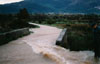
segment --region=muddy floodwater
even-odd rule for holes
[[[32,37],[30,38],[27,37],[23,40],[32,47],[33,51],[34,52],[38,54],[40,54],[44,55],[44,56],[49,58],[50,59],[54,61],[58,64],[96,64],[94,60],[94,52],[90,51],[78,51],[80,52],[71,51],[67,49],[65,49],[61,47],[55,45],[56,39],[57,39],[59,35],[62,30],[63,29],[60,29],[53,27],[48,26],[40,25],[40,28],[36,29],[31,29],[31,31],[34,31],[34,34],[28,37]]]
[[[40,25],[39,24],[40,28],[30,29],[31,32],[35,32],[33,33],[32,33],[29,35],[21,38],[6,45],[0,47],[0,64],[97,64],[97,63],[99,64],[99,60],[98,62],[95,62],[94,57],[94,52],[90,51],[86,50],[88,51],[77,51],[79,52],[73,51],[68,50],[70,49],[65,49],[59,46],[56,46],[55,44],[57,39],[60,34],[60,32],[63,30],[55,27],[53,27],[44,25]],[[33,50],[30,50],[31,49]]]

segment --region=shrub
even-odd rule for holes
[[[93,48],[92,49],[93,44],[93,40],[92,35],[93,37],[92,30],[88,25],[70,25],[69,29],[68,27],[67,37],[68,41],[68,45],[71,51],[72,50],[77,50],[75,51],[82,50],[92,50]]]

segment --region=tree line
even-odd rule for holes
[[[8,31],[14,29],[28,27],[28,22],[32,22],[42,24],[51,24],[64,23],[64,24],[67,23],[65,24],[72,23],[85,23],[98,22],[99,24],[100,20],[100,15],[94,14],[53,14],[47,13],[49,14],[41,13],[36,13],[32,14],[28,12],[26,8],[22,8],[24,9],[20,9],[20,11],[16,14],[0,14],[0,31]]]

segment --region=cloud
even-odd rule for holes
[[[98,7],[93,7],[100,10],[100,6],[96,6]]]
[[[4,4],[16,2],[22,1],[24,0],[0,0],[0,4]]]

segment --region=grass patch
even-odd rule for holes
[[[67,37],[68,43],[68,47],[69,45],[70,50],[76,50],[74,51],[83,50],[92,50],[93,48],[92,49],[93,43],[93,35],[92,30],[89,26],[84,24],[85,25],[81,24],[83,25],[79,24],[80,25],[74,24],[72,24],[74,25],[70,25],[68,28]]]

